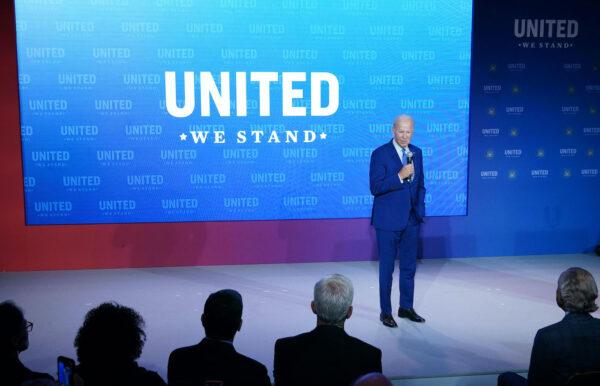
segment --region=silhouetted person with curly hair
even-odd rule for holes
[[[76,370],[77,374],[82,378],[86,386],[160,386],[166,384],[156,372],[149,371],[139,366],[136,361],[140,357],[146,337],[144,330],[144,320],[135,310],[115,303],[104,303],[86,313],[85,321],[78,331],[74,344],[76,348],[79,365]]]

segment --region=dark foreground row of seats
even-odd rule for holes
[[[277,340],[274,349],[274,382],[276,386],[391,386],[390,381],[382,375],[381,350],[345,333],[344,322],[352,316],[353,285],[344,275],[335,274],[325,277],[316,283],[311,308],[316,317],[316,327],[310,332]],[[533,344],[528,380],[514,373],[502,373],[497,380],[499,386],[559,386],[600,385],[600,320],[589,315],[598,309],[596,302],[598,291],[593,276],[582,268],[570,268],[560,275],[556,292],[557,303],[565,312],[565,317],[559,322],[538,331]],[[243,298],[236,290],[224,289],[211,294],[206,301],[201,319],[205,332],[205,338],[197,344],[176,349],[170,355],[168,365],[168,384],[175,386],[270,386],[271,382],[266,366],[235,351],[233,341],[236,334],[242,327]],[[114,303],[104,303],[88,312],[75,340],[78,364],[73,366],[71,373],[59,373],[59,378],[67,378],[73,386],[161,386],[167,384],[158,374],[140,367],[136,361],[140,357],[146,338],[143,318],[133,309]],[[0,385],[12,386],[57,385],[51,375],[31,371],[20,362],[18,354],[28,348],[28,334],[34,325],[26,320],[20,308],[12,302],[4,301],[0,306]]]

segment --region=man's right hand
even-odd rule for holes
[[[399,171],[398,176],[403,180],[409,177],[413,174],[414,174],[414,165],[412,164],[407,164]]]

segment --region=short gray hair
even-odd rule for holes
[[[561,300],[561,306],[564,310],[572,312],[590,313],[596,311],[598,307],[595,302],[598,296],[598,290],[594,279],[590,272],[584,269],[577,267],[572,267],[562,272],[558,280],[558,286],[557,291]]]
[[[323,321],[330,324],[335,324],[343,321],[346,317],[348,310],[352,304],[353,298],[353,286],[350,280],[346,277],[340,274],[333,274],[323,278],[316,283],[314,289],[314,301],[315,311],[318,317]]]
[[[414,130],[414,120],[412,116],[404,114],[403,114],[396,117],[393,122],[393,128],[398,127],[400,122],[410,122],[411,124],[411,126]]]

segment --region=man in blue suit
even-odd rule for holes
[[[370,189],[374,198],[371,223],[375,228],[379,255],[379,267],[380,319],[385,326],[398,327],[392,315],[391,302],[391,290],[396,256],[399,254],[400,282],[400,305],[397,316],[416,322],[422,322],[426,320],[418,315],[413,308],[414,286],[419,228],[425,216],[424,198],[425,194],[422,153],[421,149],[410,143],[414,130],[414,121],[409,115],[400,115],[395,120],[392,127],[393,139],[372,152],[370,164]]]

